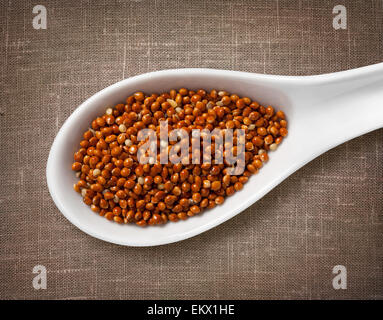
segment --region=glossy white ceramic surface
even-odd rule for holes
[[[90,235],[103,240],[121,245],[136,246],[154,246],[179,241],[199,234],[220,224],[244,210],[262,197],[291,174],[316,157],[339,144],[370,131],[383,127],[383,63],[333,74],[300,77],[267,75],[231,71],[207,69],[186,69],[168,70],[144,74],[121,81],[97,93],[80,105],[66,121],[56,136],[49,155],[47,166],[47,180],[50,193],[56,205],[66,218],[79,228]],[[252,177],[241,191],[226,199],[224,204],[185,221],[144,228],[133,225],[121,225],[110,222],[94,213],[84,204],[80,195],[73,190],[73,185],[77,180],[71,168],[74,153],[77,148],[83,132],[88,128],[92,119],[104,113],[106,107],[124,101],[127,96],[136,91],[153,92],[163,92],[173,88],[182,87],[193,89],[221,89],[243,96],[247,96],[265,105],[271,105],[284,111],[287,117],[289,133],[287,137],[276,151],[270,153],[270,160],[257,175]]]

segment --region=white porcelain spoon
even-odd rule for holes
[[[297,77],[255,74],[242,72],[207,69],[186,69],[168,70],[144,74],[123,80],[97,93],[78,107],[62,126],[53,143],[47,165],[47,180],[50,193],[56,205],[69,221],[91,236],[116,244],[132,246],[150,246],[166,244],[189,238],[208,230],[224,222],[247,208],[305,164],[328,150],[346,141],[376,129],[383,127],[383,63],[352,70],[324,75]],[[77,181],[71,169],[73,156],[83,132],[88,128],[92,119],[104,113],[107,106],[124,101],[127,96],[138,90],[149,93],[162,92],[181,87],[192,89],[202,88],[207,90],[215,88],[249,97],[265,105],[271,105],[284,111],[289,123],[289,133],[287,137],[275,152],[270,153],[270,160],[257,175],[252,177],[242,190],[227,198],[224,204],[185,221],[141,228],[135,225],[121,225],[110,222],[94,213],[83,202],[81,196],[74,191],[72,186]]]

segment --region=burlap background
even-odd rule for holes
[[[1,157],[0,162],[0,273],[0,298],[45,298],[168,299],[235,298],[252,299],[383,298],[383,129],[358,138],[324,154],[292,176],[249,209],[222,225],[206,233],[179,243],[154,248],[133,248],[116,246],[94,239],[78,230],[61,215],[51,199],[45,182],[45,165],[51,144],[62,123],[80,103],[97,91],[124,78],[149,71],[182,67],[208,67],[276,74],[303,75],[337,71],[381,62],[383,58],[383,2],[369,0],[347,1],[336,0],[288,1],[63,1],[0,1],[0,57],[1,61],[0,126]],[[44,4],[48,11],[48,30],[34,30],[32,26],[32,7],[37,4]],[[332,26],[332,8],[338,4],[345,4],[348,11],[348,29],[335,31]],[[347,266],[348,290],[334,290],[332,286],[332,267],[339,264]],[[33,267],[38,264],[46,266],[48,273],[48,289],[33,290]]]

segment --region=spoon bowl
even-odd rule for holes
[[[181,69],[152,72],[123,80],[100,91],[80,105],[65,122],[58,133],[51,148],[46,169],[48,188],[56,205],[66,218],[83,231],[94,237],[116,244],[131,246],[150,246],[166,244],[186,239],[208,230],[226,221],[247,208],[271,190],[299,168],[326,151],[344,142],[368,132],[383,127],[383,63],[375,65],[331,74],[301,77],[266,75],[232,71],[207,69]],[[234,92],[240,96],[247,96],[263,105],[270,105],[285,112],[289,125],[289,133],[275,152],[271,152],[269,161],[256,176],[251,177],[242,190],[227,198],[223,204],[185,221],[144,228],[138,227],[134,224],[121,225],[94,214],[72,187],[77,179],[71,169],[73,157],[83,132],[87,129],[94,118],[104,113],[107,106],[112,106],[125,100],[127,96],[136,91],[151,92],[163,92],[182,87],[193,89],[202,88],[206,90],[216,89]]]

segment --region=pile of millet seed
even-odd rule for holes
[[[73,189],[81,194],[85,203],[90,206],[91,210],[108,219],[120,223],[135,223],[140,226],[163,224],[169,220],[173,222],[186,219],[223,203],[226,196],[231,196],[237,191],[241,190],[251,175],[256,174],[268,159],[268,150],[275,150],[287,134],[287,122],[282,111],[276,111],[270,106],[265,107],[246,97],[241,98],[237,95],[222,91],[213,90],[208,93],[202,89],[194,91],[183,88],[165,93],[146,95],[142,92],[137,92],[127,98],[125,102],[106,109],[105,114],[92,121],[91,126],[83,135],[79,150],[75,152],[72,167],[79,179]],[[214,160],[214,140],[211,146],[213,160],[211,163],[191,164],[174,163],[160,164],[160,153],[146,164],[141,164],[137,158],[137,151],[144,141],[138,141],[137,136],[139,130],[146,128],[159,132],[159,121],[168,121],[168,130],[184,128],[189,134],[194,129],[245,129],[245,171],[240,175],[227,175],[227,169],[232,166],[227,163],[216,164]],[[169,147],[177,142],[169,142]],[[236,137],[234,130],[234,143]]]

